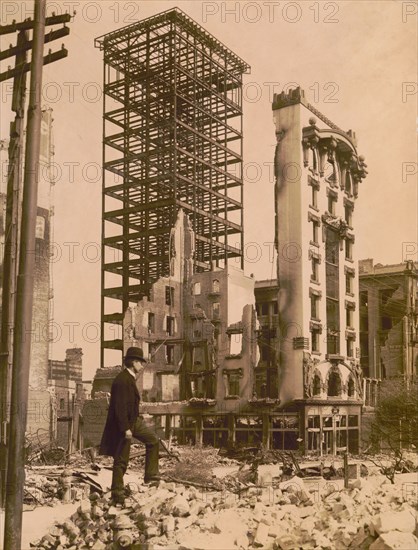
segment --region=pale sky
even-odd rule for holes
[[[94,48],[94,38],[176,6],[180,8],[252,66],[251,74],[244,76],[244,185],[246,272],[260,279],[275,278],[275,266],[270,257],[274,219],[272,166],[275,138],[271,107],[272,93],[298,85],[304,88],[308,101],[344,130],[354,129],[358,140],[358,152],[366,157],[369,175],[360,185],[354,220],[358,258],[374,258],[375,263],[399,263],[417,246],[417,176],[412,174],[416,160],[417,67],[417,3],[373,0],[328,2],[283,2],[114,1],[47,2],[49,14],[77,10],[77,15],[70,25],[70,36],[45,46],[55,51],[64,43],[69,52],[68,57],[45,67],[43,78],[43,106],[53,108],[55,155],[57,178],[54,194],[54,227],[55,259],[53,270],[54,320],[58,327],[51,357],[63,360],[66,347],[83,347],[84,379],[91,379],[99,365],[101,188],[100,174],[102,129],[102,52]],[[31,16],[33,3],[4,1],[0,5],[2,24]],[[1,83],[1,139],[8,138],[11,107],[10,84]],[[2,40],[1,49],[5,49],[16,37],[9,35]],[[0,66],[2,71],[15,62],[10,58]]]

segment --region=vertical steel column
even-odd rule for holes
[[[102,123],[102,212],[101,229],[102,233],[101,252],[101,334],[100,357],[100,367],[104,367],[105,353],[105,301],[106,299],[104,294],[105,282],[105,277],[106,249],[105,245],[106,229],[106,223],[105,218],[106,206],[105,201],[106,197],[105,193],[106,181],[105,156],[105,140],[106,120],[105,116],[106,112],[106,64],[104,61],[103,66],[103,100]]]

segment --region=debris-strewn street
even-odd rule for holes
[[[284,474],[281,463],[259,464],[255,461],[248,463],[220,456],[216,449],[176,448],[180,461],[162,457],[164,480],[155,485],[145,485],[142,481],[142,457],[133,458],[127,476],[125,507],[111,506],[109,488],[111,472],[107,467],[107,459],[100,460],[100,466],[89,464],[81,458],[72,462],[70,498],[74,505],[74,513],[53,523],[45,516],[45,534],[30,543],[31,548],[53,550],[115,550],[121,548],[201,550],[251,548],[292,550],[297,549],[333,549],[414,550],[418,544],[416,523],[418,478],[416,473],[396,474],[395,485],[373,468],[368,476],[350,480],[347,490],[342,479],[325,479],[321,476],[298,477]],[[33,468],[27,478],[27,499],[37,500],[37,506],[53,506],[63,498],[62,472],[68,473],[71,467],[62,468]],[[30,511],[24,519],[30,521]]]

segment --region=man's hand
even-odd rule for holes
[[[125,431],[125,438],[127,439],[131,439],[132,437],[132,431],[129,429]]]

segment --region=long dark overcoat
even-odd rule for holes
[[[110,401],[107,418],[99,450],[100,454],[114,456],[120,440],[125,438],[125,433],[128,429],[132,430],[136,420],[139,415],[139,409],[140,395],[133,376],[125,369],[117,375],[112,384]]]

